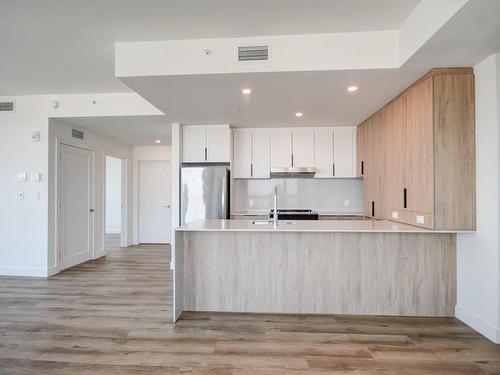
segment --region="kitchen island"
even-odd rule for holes
[[[246,220],[204,220],[190,223],[175,229],[174,264],[174,320],[178,319],[183,311],[206,311],[260,313],[341,314],[419,316],[453,316],[456,299],[456,233],[447,231],[435,231],[385,220],[367,220],[297,221],[292,223],[264,224]]]

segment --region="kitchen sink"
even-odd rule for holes
[[[255,225],[274,225],[274,222],[270,220],[254,220],[253,223]],[[278,220],[277,225],[296,225],[297,223],[297,221]]]

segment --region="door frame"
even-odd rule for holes
[[[141,173],[141,163],[153,163],[164,162],[169,165],[170,173],[170,188],[172,184],[172,161],[165,159],[141,159],[136,161],[137,162],[136,175],[137,177],[135,187],[135,191],[137,192],[136,199],[136,211],[135,216],[137,225],[136,240],[137,244],[140,244],[140,210],[141,204],[140,195],[140,183],[139,181]],[[173,225],[171,219],[170,228],[170,241],[168,244],[172,245],[173,240],[173,234],[172,229]],[[170,211],[171,209],[170,219],[172,215],[172,189],[170,189]]]
[[[90,189],[93,204],[95,209],[95,149],[88,144],[77,142],[62,138],[56,138],[56,146],[55,191],[55,233],[54,237],[55,245],[55,266],[51,273],[52,274],[61,272],[61,266],[60,257],[62,253],[60,237],[61,233],[61,218],[59,210],[61,195],[61,185],[60,160],[59,156],[61,151],[61,146],[63,145],[88,151],[91,153],[92,179]],[[95,211],[94,214],[89,221],[90,225],[90,234],[91,260],[96,259],[95,240]]]
[[[106,157],[112,157],[121,160],[121,224],[120,243],[120,247],[124,248],[129,246],[128,241],[128,186],[127,182],[128,178],[128,166],[129,160],[118,155],[108,152],[104,152],[103,155],[103,192],[102,190],[103,198],[103,225],[101,242],[102,240],[102,247],[104,250],[104,254],[106,254],[105,238],[106,234],[106,161]]]

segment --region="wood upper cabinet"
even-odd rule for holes
[[[405,185],[407,197],[407,204],[405,208],[411,211],[426,213],[434,213],[434,178],[433,139],[433,98],[432,89],[433,79],[430,77],[408,89],[404,96],[406,101],[406,129],[405,146],[406,150],[403,154],[405,157],[405,163],[404,167],[405,175]]]
[[[356,177],[362,177],[364,173],[364,158],[365,140],[365,136],[364,134],[365,130],[365,126],[366,125],[362,124],[357,127],[356,132]]]
[[[406,100],[405,96],[401,96],[388,105],[387,125],[385,135],[387,172],[387,184],[386,188],[387,194],[387,209],[404,209],[404,191],[407,172],[406,159],[406,133],[405,106]],[[392,215],[389,211],[388,218],[392,218]]]
[[[475,230],[475,165],[474,80],[472,69],[462,68],[447,68],[433,70],[358,127],[358,157],[362,157],[364,162],[364,182],[365,214],[394,220],[433,229],[448,230]]]
[[[230,137],[231,131],[228,125],[214,125],[208,126],[188,125],[182,127],[182,162],[230,162]]]
[[[314,146],[315,148],[314,139],[314,129],[298,129],[292,131],[292,163],[294,167],[310,167],[314,166]]]

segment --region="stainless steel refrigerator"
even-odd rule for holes
[[[180,194],[181,196],[180,219],[181,225],[195,220],[204,219],[229,219],[229,169],[227,165],[196,165],[184,165],[181,169],[181,182]]]

